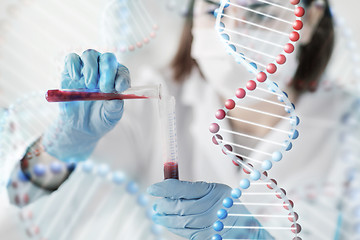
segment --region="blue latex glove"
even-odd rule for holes
[[[218,220],[217,215],[217,211],[222,208],[222,202],[224,198],[231,195],[231,188],[226,185],[216,183],[196,182],[189,182],[169,179],[162,182],[151,185],[148,189],[148,193],[157,197],[163,197],[154,204],[154,210],[156,213],[153,217],[155,223],[165,226],[172,232],[183,237],[193,240],[203,240],[210,239],[216,233],[212,227],[213,223]],[[225,229],[226,232],[223,237],[235,239],[273,239],[265,230],[245,230],[233,229],[231,230]],[[227,217],[224,223],[231,226],[235,225],[260,226],[259,222],[254,218],[243,218]],[[249,213],[245,206],[242,213]]]
[[[112,100],[110,101],[89,101],[60,103],[60,114],[58,119],[45,133],[43,139],[43,144],[47,152],[57,158],[63,161],[80,161],[85,160],[92,153],[98,140],[113,128],[122,117],[124,104],[123,100]],[[124,66],[118,63],[115,55],[108,53],[102,54],[94,50],[87,50],[80,56],[74,53],[69,54],[65,60],[65,68],[62,74],[62,78],[61,85],[62,89],[75,89],[79,88],[92,89],[100,89],[101,92],[109,93],[115,91],[122,92],[130,87],[130,77],[128,69]]]

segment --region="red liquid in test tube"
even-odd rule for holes
[[[84,101],[112,100],[135,99],[152,99],[161,98],[160,91],[160,85],[148,85],[146,86],[140,86],[132,87],[121,93],[120,92],[106,93],[100,92],[100,90],[78,89],[60,89],[48,90],[45,97],[48,102],[61,102]]]
[[[160,100],[161,116],[162,121],[163,139],[163,144],[165,152],[164,173],[164,179],[179,179],[178,166],[178,154],[176,134],[176,129],[175,106],[175,101],[174,97],[167,97]]]
[[[47,102],[62,102],[83,101],[87,101],[108,100],[113,100],[134,99],[146,99],[149,98],[145,96],[141,96],[133,94],[126,94],[112,93],[90,92],[71,91],[53,90],[48,90],[46,97]]]
[[[164,179],[179,179],[178,172],[178,163],[174,162],[167,162],[165,163],[164,164]]]

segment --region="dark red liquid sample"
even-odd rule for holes
[[[165,163],[164,164],[164,179],[179,179],[178,172],[178,163],[174,162],[167,162]]]
[[[61,102],[82,101],[86,101],[107,100],[113,100],[134,99],[146,99],[149,97],[132,94],[107,93],[97,92],[90,92],[72,91],[52,90],[48,90],[46,96],[45,96],[47,101],[50,102]]]

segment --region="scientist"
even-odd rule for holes
[[[214,71],[221,71],[222,65],[215,69],[210,62],[224,58],[223,49],[215,39],[212,15],[202,14],[204,8],[214,7],[211,1],[196,1],[193,15],[194,1],[190,1],[190,9],[185,21],[179,45],[172,61],[159,67],[152,67],[151,62],[133,68],[129,65],[141,83],[156,82],[164,84],[171,95],[175,95],[177,102],[176,109],[177,113],[180,179],[188,181],[167,180],[162,182],[162,160],[156,104],[152,102],[126,102],[126,112],[123,101],[85,102],[60,103],[61,113],[56,121],[35,144],[44,149],[41,156],[22,165],[23,171],[28,173],[37,161],[48,164],[54,161],[71,162],[83,161],[90,157],[108,163],[114,168],[124,169],[143,183],[156,183],[148,188],[150,194],[160,198],[154,207],[157,213],[154,218],[155,222],[165,226],[172,232],[185,238],[197,240],[207,239],[212,233],[211,226],[216,219],[216,213],[224,197],[229,195],[232,186],[237,186],[242,173],[228,161],[223,165],[225,156],[212,145],[207,127],[213,114],[227,97],[224,93],[233,92],[234,88],[226,89],[234,80],[233,76],[248,76],[247,72],[227,58],[222,64],[230,64],[230,70],[220,73],[229,83],[218,78]],[[304,31],[294,68],[289,67],[280,81],[297,106],[297,112],[302,120],[300,127],[301,136],[287,156],[291,161],[281,163],[270,173],[287,189],[295,188],[300,180],[307,178],[316,181],[326,179],[334,151],[335,127],[341,111],[341,103],[338,92],[323,90],[319,83],[330,58],[334,42],[334,30],[328,1],[305,0],[308,13],[305,22]],[[69,54],[66,59],[61,84],[61,88],[100,88],[102,92],[123,91],[130,87],[130,74],[126,66],[119,64],[114,54],[87,50],[80,56],[74,53]],[[70,189],[62,186],[72,180],[69,172],[54,180],[31,179],[40,188],[58,192]],[[264,229],[241,233],[248,238],[260,238],[271,237]],[[315,115],[319,124],[315,124],[311,121]],[[251,219],[253,225],[259,225],[256,219]],[[213,51],[212,58],[204,51]],[[234,238],[239,236],[233,236],[230,230],[229,235]],[[210,44],[206,48],[205,42]]]

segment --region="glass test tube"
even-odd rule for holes
[[[60,102],[83,101],[111,100],[136,99],[161,99],[160,83],[155,85],[134,86],[130,88],[125,91],[120,93],[121,92],[104,93],[97,89],[60,89],[48,90],[45,96],[48,102]]]
[[[164,97],[160,102],[161,111],[160,112],[163,134],[163,144],[165,153],[164,164],[164,179],[179,179],[178,168],[178,160],[177,137],[176,128],[175,105],[175,98],[171,96],[172,97]]]

